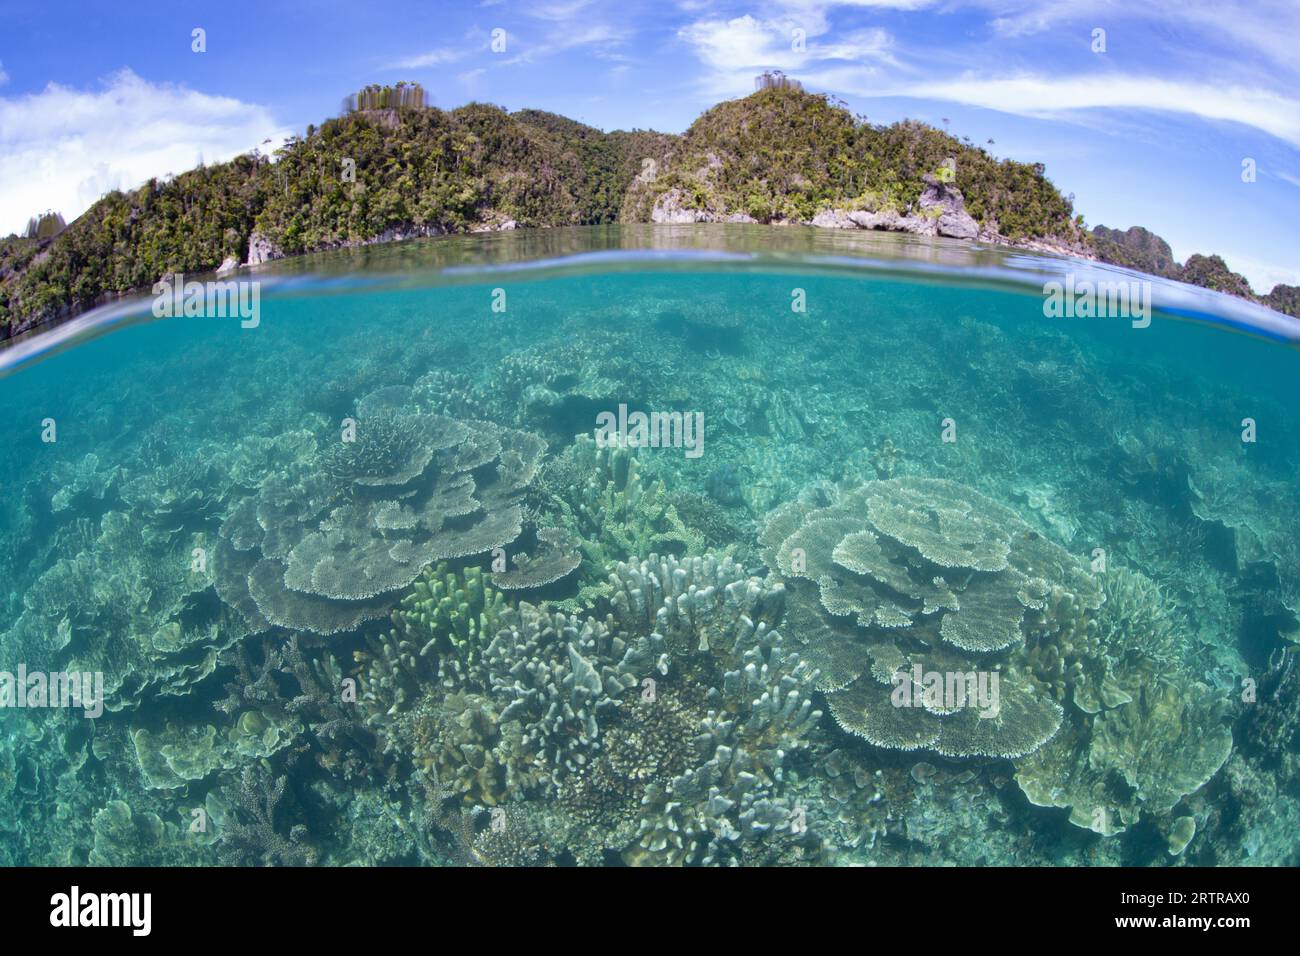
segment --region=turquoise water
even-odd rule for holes
[[[240,278],[263,281],[257,327],[229,318],[119,319],[68,345],[16,363],[0,382],[0,673],[97,675],[102,714],[91,700],[0,709],[0,858],[10,864],[1150,865],[1296,864],[1300,568],[1292,326],[1222,297],[1157,283],[1149,327],[1122,318],[1046,318],[1042,281],[1083,266],[1035,256],[767,229],[578,231],[411,244],[310,258]],[[671,413],[654,447],[597,428],[622,413]],[[968,700],[926,696],[927,677],[973,690]]]

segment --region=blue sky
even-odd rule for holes
[[[75,216],[106,190],[232,156],[337,114],[343,96],[366,83],[418,79],[441,108],[476,100],[552,110],[606,129],[639,127],[681,132],[705,107],[752,91],[755,73],[781,67],[813,90],[833,93],[876,123],[915,117],[990,146],[995,155],[1046,163],[1048,174],[1092,224],[1144,225],[1169,239],[1180,260],[1194,252],[1219,252],[1262,292],[1278,281],[1300,284],[1300,63],[1293,52],[1300,34],[1300,2],[1292,0],[914,0],[542,0],[420,1],[372,7],[356,0],[231,3],[43,0],[35,4],[7,3],[0,17],[0,234],[21,229],[29,215],[50,207]],[[191,31],[206,29],[207,52],[191,52]],[[1242,182],[1242,162],[1255,160],[1255,182]],[[491,50],[493,30],[505,30],[505,50]],[[1104,31],[1104,51],[1094,51],[1096,30]]]

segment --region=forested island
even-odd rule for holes
[[[1293,315],[1300,314],[1300,288],[1283,285],[1260,297],[1217,256],[1193,256],[1183,265],[1174,262],[1167,242],[1141,228],[1088,230],[1071,201],[1048,180],[1043,166],[995,158],[986,148],[916,121],[875,126],[830,97],[778,82],[704,112],[682,136],[642,130],[605,132],[552,113],[472,103],[449,111],[428,106],[418,84],[367,87],[347,100],[343,115],[308,129],[270,157],[253,153],[107,194],[67,227],[54,212],[35,217],[24,235],[0,239],[0,340],[58,320],[116,295],[147,288],[167,273],[195,273],[332,248],[413,237],[492,230],[626,222],[747,222],[890,230],[1011,244],[1095,258],[1248,298]]]

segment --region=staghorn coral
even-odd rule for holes
[[[636,449],[610,445],[600,448],[590,435],[578,435],[572,444],[547,466],[540,480],[552,507],[564,525],[579,536],[582,552],[593,575],[601,578],[614,562],[649,553],[684,555],[700,554],[704,548],[704,536],[684,525],[663,482],[647,483],[642,474]]]
[[[263,763],[254,763],[244,768],[229,811],[223,815],[218,847],[223,862],[230,865],[295,866],[315,865],[319,859],[319,850],[309,839],[306,827],[300,823],[287,825],[287,835],[280,831],[285,828],[291,805],[284,800],[288,791],[286,775],[277,776]]]

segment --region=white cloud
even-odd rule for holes
[[[705,80],[705,91],[716,94],[734,94],[751,83],[757,72],[768,69],[778,69],[788,72],[804,70],[813,65],[840,61],[855,63],[857,71],[874,72],[874,67],[861,64],[882,63],[898,66],[891,53],[893,39],[889,33],[878,27],[831,35],[824,19],[814,15],[802,20],[795,17],[761,20],[747,14],[728,20],[701,20],[679,29],[678,36],[693,47],[696,55],[710,71]],[[810,3],[805,12],[818,13]]]
[[[525,5],[524,12],[536,18],[554,21],[568,21],[576,15],[592,4],[593,0],[554,0],[546,3],[532,3]]]
[[[448,47],[429,51],[425,53],[401,59],[390,65],[390,69],[417,69],[447,64],[459,61],[469,54],[469,49],[464,47],[458,48],[452,48]]]
[[[23,230],[29,217],[50,208],[60,212],[70,222],[110,189],[135,187],[155,176],[182,172],[196,166],[201,156],[205,162],[224,161],[258,146],[264,153],[280,145],[291,132],[279,125],[265,108],[226,97],[208,95],[172,84],[154,84],[125,69],[105,79],[102,89],[84,92],[52,83],[40,93],[0,99],[0,160],[5,172],[0,178],[0,235]]]
[[[1300,146],[1300,101],[1260,89],[1107,74],[1098,76],[1046,77],[1031,75],[994,79],[969,75],[956,79],[887,87],[869,84],[844,91],[864,96],[904,96],[953,102],[1021,115],[1059,119],[1072,111],[1109,108],[1158,111],[1193,115],[1203,119],[1240,123],[1265,132],[1295,146]]]
[[[629,35],[628,30],[603,23],[594,22],[582,27],[568,27],[552,30],[543,38],[535,42],[523,42],[523,51],[506,62],[511,65],[527,63],[578,48],[591,47],[594,55],[604,58],[614,58],[616,54],[615,48],[624,43]]]
[[[9,77],[7,73],[4,69],[2,60],[0,62],[0,85],[2,85],[8,81]]]
[[[1023,37],[1061,29],[1069,25],[1107,28],[1115,39],[1133,38],[1136,28],[1144,38],[1152,36],[1152,28],[1194,56],[1203,54],[1198,48],[1234,47],[1255,60],[1264,59],[1285,72],[1295,75],[1294,37],[1300,33],[1300,5],[1293,0],[1180,0],[1178,4],[1134,3],[1129,0],[954,0],[955,4],[985,8],[992,16],[991,27],[1001,37]],[[1226,56],[1217,56],[1220,65],[1230,65]]]

